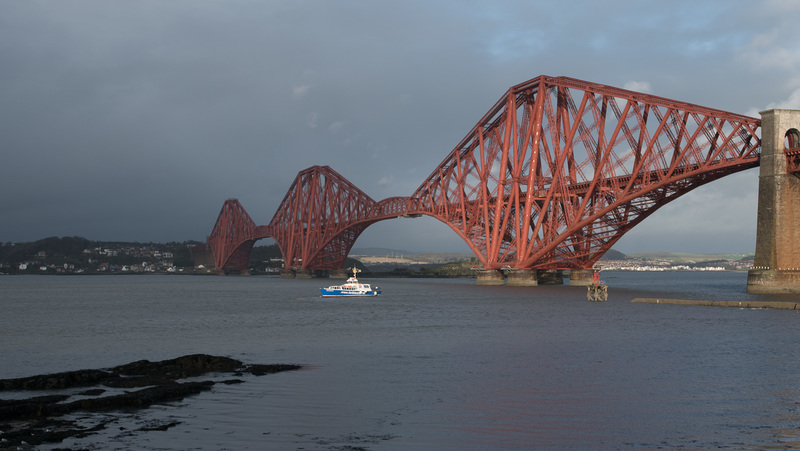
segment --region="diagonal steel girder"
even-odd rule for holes
[[[381,202],[376,201],[328,166],[314,166],[300,172],[284,198],[268,227],[269,232],[279,246],[284,257],[285,268],[320,269],[340,269],[357,238],[370,225],[380,220],[396,217],[405,211],[408,198],[391,198]]]
[[[624,233],[660,207],[700,185],[759,164],[760,141],[757,134],[761,121],[750,117],[569,78],[541,76],[510,89],[502,97],[411,196],[421,208],[415,212],[431,215],[447,224],[466,241],[486,268],[590,268]]]
[[[441,220],[466,241],[486,268],[589,268],[626,232],[660,207],[699,186],[735,172],[758,166],[760,153],[759,119],[566,77],[541,76],[510,88],[410,197],[396,197],[377,202],[328,166],[316,166],[300,171],[268,226],[255,226],[240,204],[225,204],[209,241],[215,251],[216,264],[233,268],[244,264],[254,241],[271,235],[282,250],[286,268],[339,269],[362,230],[375,222],[400,216],[425,214]]]
[[[240,271],[246,269],[249,261],[249,256],[253,245],[258,238],[258,227],[237,199],[228,199],[224,203],[214,227],[207,240],[214,254],[215,267],[224,271]]]

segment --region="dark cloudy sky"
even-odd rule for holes
[[[238,198],[258,224],[268,224],[297,172],[312,165],[329,165],[377,200],[411,194],[509,87],[542,74],[579,78],[758,117],[758,111],[773,107],[800,108],[800,2],[793,0],[755,1],[707,0],[509,1],[364,1],[174,0],[166,1],[0,0],[0,181],[0,242],[30,241],[50,236],[82,236],[94,240],[159,241],[205,240],[226,198]],[[752,252],[755,244],[757,168],[714,182],[662,208],[623,238],[614,248],[628,253],[652,250],[684,252]],[[450,229],[432,218],[378,222],[364,232],[355,247],[377,246],[411,250],[468,250]]]

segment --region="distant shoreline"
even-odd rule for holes
[[[700,300],[667,299],[653,298],[635,298],[630,302],[635,303],[660,304],[683,305],[710,306],[735,308],[766,309],[800,310],[800,303],[792,301],[722,301]]]
[[[27,275],[34,276],[138,276],[153,275],[176,276],[215,276],[222,275],[214,271],[191,271],[168,272],[166,271],[150,272],[71,272],[52,273],[36,272],[12,273],[0,273],[0,276],[23,276]],[[372,272],[366,269],[359,278],[439,278],[443,279],[476,278],[476,274],[455,274],[451,275],[437,274],[433,271],[427,274],[409,270],[405,271],[401,268],[397,268],[399,272],[388,271]],[[716,269],[712,270],[690,269],[645,269],[639,270],[614,268],[612,269],[603,269],[601,273],[671,273],[675,272],[694,273],[746,273],[749,269]],[[281,277],[279,272],[258,272],[250,274],[226,274],[226,276],[261,277]],[[569,270],[564,270],[564,278],[569,278]]]

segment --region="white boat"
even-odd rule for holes
[[[377,296],[381,294],[379,287],[371,288],[370,284],[365,284],[358,282],[357,277],[358,268],[352,267],[353,275],[347,279],[345,283],[341,285],[335,285],[320,289],[322,297],[348,297],[371,296]]]

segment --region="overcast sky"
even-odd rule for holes
[[[375,199],[410,195],[509,87],[540,75],[567,76],[758,117],[758,112],[773,107],[800,108],[800,1],[677,0],[537,1],[363,1],[173,0],[150,1],[0,0],[0,178],[4,187],[0,202],[0,242],[31,241],[51,236],[81,236],[92,240],[155,241],[205,240],[226,198],[238,198],[257,224],[268,224],[298,171],[314,165],[329,165]],[[660,209],[621,239],[614,248],[627,253],[655,250],[714,253],[754,251],[758,168],[708,184]],[[414,251],[469,251],[450,228],[431,218],[384,221],[365,230],[355,247],[375,246]]]

